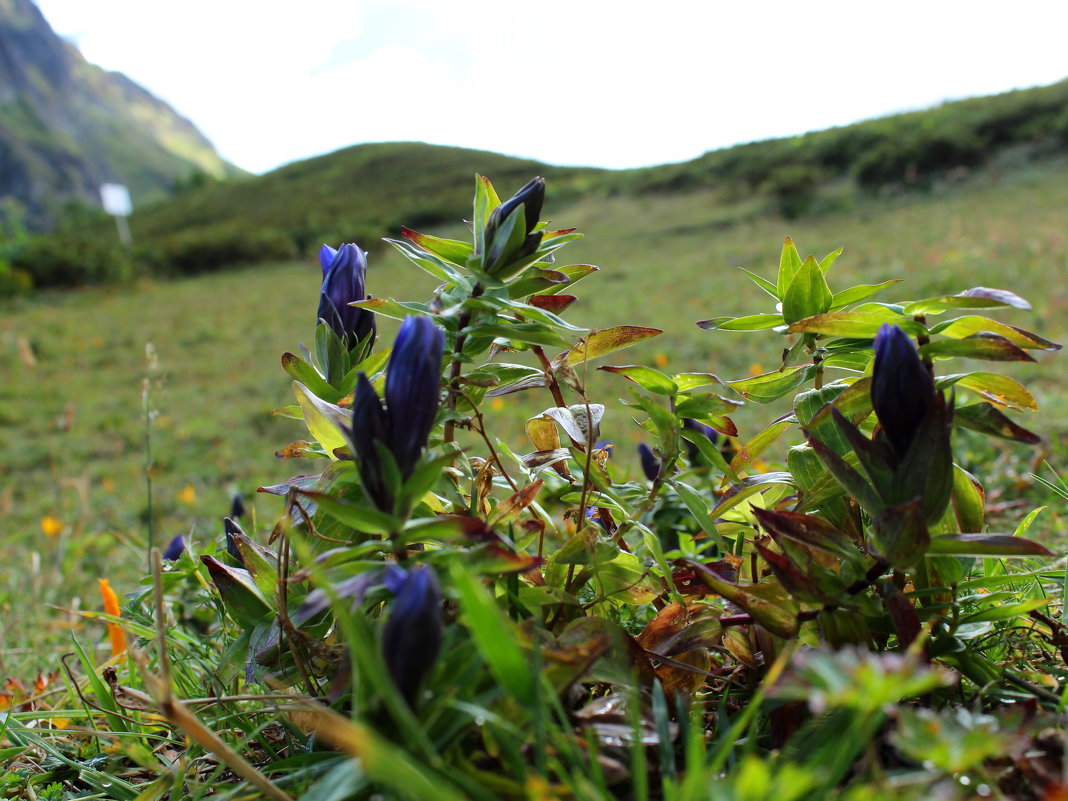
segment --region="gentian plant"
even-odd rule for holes
[[[916,713],[939,715],[961,692],[979,705],[1020,698],[1054,709],[1061,700],[1030,681],[988,634],[1030,618],[1043,604],[1043,562],[1056,554],[1017,531],[988,531],[982,484],[953,453],[954,433],[962,429],[1024,443],[1038,440],[1006,413],[1037,407],[1025,386],[997,372],[945,370],[958,357],[1017,362],[1059,345],[976,311],[1028,308],[1014,293],[982,287],[919,301],[875,302],[896,280],[832,290],[826,277],[842,252],[804,259],[787,239],[774,281],[749,274],[774,301],[774,311],[700,322],[708,330],[774,333],[785,338],[778,370],[731,381],[708,372],[669,372],[639,364],[600,364],[597,369],[616,376],[642,440],[639,473],[598,444],[606,402],[590,398],[585,377],[592,364],[661,332],[623,323],[591,331],[564,320],[574,286],[598,268],[562,262],[560,250],[580,234],[541,222],[545,182],[536,178],[502,203],[487,179],[478,177],[468,242],[405,230],[390,245],[440,283],[426,302],[365,296],[366,256],[356,245],[322,249],[324,277],[315,352],[282,357],[299,403],[282,411],[306,424],[309,436],[281,453],[316,459],[323,469],[262,490],[284,498],[286,510],[265,541],[227,524],[228,540],[201,556],[238,634],[218,675],[322,699],[301,706],[293,725],[314,728],[336,749],[329,777],[362,799],[378,794],[447,799],[792,797],[831,792],[850,775],[883,776],[916,754],[873,744],[881,728],[911,725],[911,698],[924,697]],[[524,423],[531,450],[518,453],[496,436],[487,398],[539,393],[546,407]],[[730,415],[741,405],[790,397],[793,406],[763,429],[744,436]],[[774,749],[764,770],[766,795],[736,794],[755,749]],[[392,349],[374,350],[375,315],[402,321]]]

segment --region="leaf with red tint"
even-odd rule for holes
[[[460,241],[441,238],[432,235],[422,234],[402,226],[401,232],[402,236],[427,251],[446,260],[458,265],[463,265],[473,252],[473,247],[468,243]]]
[[[1041,438],[1036,434],[1020,426],[990,403],[986,402],[956,408],[954,412],[955,416],[954,420],[959,426],[986,434],[1033,445],[1041,443]]]
[[[699,563],[686,560],[687,564],[694,568],[701,579],[716,594],[730,601],[740,607],[752,617],[755,622],[779,637],[792,638],[797,634],[800,624],[798,603],[781,584],[766,582],[751,584],[739,584],[729,581],[714,571]]]
[[[574,365],[590,359],[594,359],[656,336],[662,333],[662,329],[626,325],[622,325],[597,331],[587,336],[577,345],[569,351],[566,358],[569,363]]]
[[[538,479],[515,493],[498,504],[487,519],[489,526],[504,525],[513,521],[518,517],[520,513],[534,502],[543,485],[543,481]]]
[[[753,507],[753,512],[761,526],[780,546],[783,538],[792,540],[806,546],[819,549],[836,556],[843,557],[848,556],[857,550],[849,537],[822,518],[789,511],[780,512]]]
[[[1022,361],[1031,362],[1036,361],[1027,352],[1006,338],[999,335],[983,333],[973,335],[963,339],[944,339],[929,343],[920,347],[919,352],[925,358],[936,356],[952,356],[974,358],[995,361]]]
[[[572,295],[533,295],[528,298],[528,303],[537,308],[557,314],[562,312],[578,299]]]

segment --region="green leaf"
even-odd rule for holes
[[[407,242],[387,238],[385,241],[391,245],[407,259],[428,274],[441,281],[456,285],[463,285],[465,281],[464,276],[451,261],[440,257],[436,254],[418,248]]]
[[[955,463],[953,478],[952,502],[954,512],[960,531],[971,532],[977,532],[982,530],[984,526],[985,502],[985,493],[981,484],[974,476]]]
[[[552,561],[557,564],[578,565],[591,565],[609,562],[617,557],[620,551],[619,546],[613,541],[602,538],[598,533],[598,529],[587,525],[566,541],[561,546],[552,556]]]
[[[398,320],[402,320],[409,316],[428,316],[429,312],[425,304],[406,302],[399,302],[391,298],[371,298],[351,303],[352,306],[370,310],[385,317]]]
[[[1052,598],[1040,598],[1006,606],[994,605],[974,613],[961,617],[957,622],[957,626],[981,622],[1003,620],[1019,616],[1026,615],[1030,612],[1051,604]]]
[[[945,375],[936,378],[936,387],[942,389],[951,385],[955,385],[969,390],[997,405],[1023,409],[1037,410],[1038,406],[1034,397],[1023,385],[1011,378],[1000,374],[985,372],[965,373]]]
[[[790,420],[773,422],[739,447],[738,451],[732,460],[730,466],[734,472],[739,472],[750,465],[789,429],[794,425]]]
[[[210,555],[204,555],[200,558],[206,566],[212,580],[219,592],[227,612],[243,628],[253,628],[268,616],[275,614],[262,594],[248,571],[226,565]]]
[[[800,624],[798,619],[799,605],[779,583],[739,584],[728,581],[700,562],[685,560],[703,582],[717,594],[740,607],[751,615],[755,621],[777,636],[785,638],[793,638],[797,633]]]
[[[712,393],[702,393],[694,395],[680,395],[675,408],[677,417],[684,418],[710,419],[728,412],[732,412],[743,406],[744,402],[726,398]],[[736,435],[736,431],[725,432],[730,436]]]
[[[777,291],[775,284],[744,268],[738,268],[743,272],[745,272],[755,284],[777,301],[781,299]]]
[[[479,578],[471,573],[458,559],[450,563],[450,577],[459,597],[461,612],[461,622],[470,632],[481,654],[497,682],[525,708],[534,704],[537,687],[537,673],[533,671],[519,644],[516,630],[502,614],[497,604]]]
[[[925,328],[918,322],[901,316],[889,309],[879,311],[864,311],[832,312],[811,316],[792,323],[789,327],[789,333],[811,333],[832,336],[869,339],[874,337],[885,322],[899,325],[908,334],[915,335],[925,333]]]
[[[959,340],[940,340],[923,345],[918,349],[924,358],[943,357],[960,357],[975,358],[994,361],[1022,361],[1033,362],[1034,360],[1027,352],[1003,337],[991,334],[978,334]]]
[[[747,499],[775,485],[794,486],[794,480],[791,474],[786,472],[772,472],[744,478],[740,483],[733,486],[721,497],[719,502],[709,515],[712,519],[717,519],[730,509],[738,505]]]
[[[850,465],[832,449],[816,438],[809,438],[809,444],[823,464],[841,486],[871,515],[876,515],[883,508],[884,504],[875,489]]]
[[[849,387],[841,382],[834,382],[818,389],[812,389],[797,394],[794,399],[793,408],[798,422],[810,436],[815,436],[828,445],[841,455],[847,453],[849,449],[848,441],[829,415],[823,415],[819,421],[813,421],[818,412],[828,404],[835,402]]]
[[[569,343],[554,329],[542,323],[535,323],[514,323],[506,325],[502,324],[480,323],[469,327],[467,331],[470,336],[482,336],[502,339],[510,341],[550,347],[567,347]]]
[[[508,286],[509,298],[523,298],[535,293],[544,294],[554,294],[572,285],[583,278],[600,269],[587,263],[556,268],[545,269],[537,265],[532,266],[522,277]]]
[[[572,365],[591,360],[656,336],[662,333],[662,329],[625,325],[621,325],[594,332],[586,337],[567,354],[567,361]]]
[[[464,265],[473,252],[473,246],[469,243],[457,240],[446,239],[431,235],[419,233],[403,226],[401,232],[403,237],[413,242],[424,250],[458,266]]]
[[[475,252],[483,256],[486,252],[485,231],[486,225],[493,210],[500,205],[500,200],[489,179],[484,176],[476,175],[476,189],[473,206],[473,228],[475,247]]]
[[[834,264],[844,251],[844,247],[840,247],[835,250],[827,254],[819,263],[821,271],[825,274],[829,271],[830,267]]]
[[[874,555],[882,558],[893,567],[903,569],[917,563],[927,550],[930,540],[921,498],[907,503],[884,508],[874,516],[870,549]]]
[[[318,397],[331,403],[336,403],[343,395],[323,378],[315,368],[299,357],[287,351],[281,358],[282,368],[293,378],[304,385]]]
[[[980,403],[956,408],[954,412],[954,422],[961,427],[998,437],[1033,445],[1041,443],[1041,438],[1036,434],[1018,425],[989,402]]]
[[[705,533],[715,540],[722,553],[728,553],[729,550],[713,519],[709,514],[712,504],[694,488],[680,481],[669,481],[670,485],[674,488],[688,510]]]
[[[782,302],[782,314],[785,322],[792,323],[808,317],[826,312],[830,307],[832,300],[832,294],[823,272],[814,258],[810,256],[804,262],[792,280]]]
[[[648,391],[669,396],[675,395],[678,391],[676,383],[663,373],[655,369],[641,365],[623,365],[621,366],[602,366],[597,369],[607,372],[622,375]]]
[[[347,442],[342,432],[343,427],[348,425],[350,414],[340,407],[319,398],[299,381],[294,381],[294,391],[308,430],[332,460],[336,460],[335,449],[346,447]]]
[[[696,324],[703,329],[708,330],[737,331],[751,331],[764,330],[784,325],[783,315],[778,314],[757,314],[739,317],[721,317],[700,321]]]
[[[807,381],[813,373],[814,369],[813,365],[800,365],[779,371],[770,372],[748,378],[728,381],[723,382],[748,400],[763,403],[774,401],[790,392]]]
[[[811,446],[804,444],[794,446],[789,449],[787,456],[787,463],[789,470],[796,480],[799,488],[804,491],[811,490],[819,480],[827,475],[827,471]]]
[[[904,306],[904,313],[908,315],[938,314],[953,309],[982,309],[1011,307],[1029,311],[1031,307],[1027,301],[1010,291],[983,287],[977,287],[952,296],[944,296],[911,302]]]
[[[740,479],[730,467],[725,458],[715,443],[702,433],[685,428],[680,427],[680,436],[695,445],[700,453],[713,469],[737,483]]]
[[[970,315],[943,322],[931,328],[930,334],[942,334],[946,336],[961,339],[982,333],[991,333],[1003,337],[1019,347],[1026,349],[1059,350],[1061,346],[1023,329],[986,317]]]
[[[703,372],[690,372],[674,375],[673,379],[677,386],[679,392],[686,392],[700,387],[717,385],[723,387],[723,383],[718,377],[711,373]]]
[[[310,498],[318,504],[319,509],[331,517],[359,532],[369,534],[389,535],[400,529],[400,521],[392,516],[376,510],[350,503],[321,492],[298,490],[300,495]]]
[[[776,288],[777,297],[785,298],[787,291],[797,272],[802,267],[802,262],[792,238],[788,237],[784,240],[777,277]]]
[[[836,310],[865,299],[894,284],[899,283],[902,279],[892,279],[878,284],[866,284],[854,286],[833,295],[831,303],[831,309]]]
[[[928,555],[978,556],[995,556],[1004,558],[1023,557],[1043,557],[1054,558],[1060,555],[1040,544],[1030,540],[1006,534],[965,533],[940,535],[931,538]]]

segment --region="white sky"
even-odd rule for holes
[[[628,167],[684,160],[733,143],[805,132],[953,99],[1054,82],[1068,76],[1068,4],[1062,0],[883,1],[627,0],[238,0],[35,0],[56,32],[76,42],[89,61],[127,74],[196,123],[226,159],[255,172],[360,142],[415,140],[485,149],[561,164]]]

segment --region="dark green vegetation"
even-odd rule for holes
[[[1068,83],[946,104],[940,107],[789,138],[759,142],[713,152],[685,164],[619,172],[581,168],[559,168],[488,153],[407,143],[362,145],[287,166],[261,177],[188,185],[170,201],[138,210],[131,220],[135,251],[121,252],[110,220],[66,220],[63,230],[45,240],[27,242],[2,254],[36,287],[101,283],[136,274],[194,274],[242,264],[311,256],[321,242],[354,239],[375,244],[382,236],[397,236],[401,224],[417,228],[454,222],[465,201],[460,188],[473,172],[495,176],[503,184],[519,184],[532,174],[546,175],[560,204],[579,198],[666,198],[689,193],[708,193],[720,211],[710,221],[719,228],[772,214],[793,218],[849,212],[873,197],[941,191],[980,168],[1010,175],[1063,155],[1068,135]],[[22,284],[3,285],[0,275],[0,296],[16,291]]]
[[[308,569],[288,584],[290,617],[303,632],[271,644],[280,605],[269,562],[243,540],[228,557],[219,523],[235,484],[254,508],[242,527],[262,546],[282,513],[280,502],[251,491],[297,473],[318,473],[330,459],[273,461],[269,454],[298,437],[305,452],[345,446],[327,427],[270,419],[269,409],[293,403],[291,381],[274,359],[309,344],[321,270],[311,261],[27,301],[3,322],[4,516],[19,563],[3,575],[4,669],[29,686],[36,669],[52,670],[72,628],[82,644],[102,640],[104,626],[49,607],[98,609],[96,577],[104,573],[127,598],[122,615],[148,661],[118,665],[126,696],[79,672],[83,697],[68,689],[16,714],[4,745],[12,793],[34,781],[38,797],[66,799],[74,787],[114,798],[290,793],[308,798],[604,798],[747,799],[813,797],[1039,797],[1057,765],[1055,709],[1066,677],[1055,639],[1061,636],[1063,567],[1020,538],[987,541],[985,557],[943,556],[952,531],[1016,532],[1062,551],[1061,501],[1040,487],[1029,492],[1055,507],[1027,519],[1028,462],[1044,451],[957,429],[953,457],[986,485],[986,503],[965,485],[937,523],[875,508],[841,522],[862,548],[829,539],[832,560],[783,538],[779,517],[759,520],[778,545],[752,551],[754,506],[781,514],[794,508],[786,447],[804,440],[794,424],[754,460],[736,456],[732,469],[764,484],[728,505],[714,452],[684,458],[664,391],[710,420],[725,410],[696,387],[679,390],[680,373],[698,371],[734,380],[779,367],[784,338],[772,332],[701,331],[696,320],[773,312],[774,302],[733,267],[743,266],[775,283],[784,232],[817,255],[847,248],[826,276],[834,289],[901,278],[876,299],[928,299],[980,285],[1009,288],[1034,302],[1034,311],[926,307],[931,327],[948,317],[983,314],[1064,341],[1067,294],[1058,279],[1068,260],[1060,212],[1068,201],[1067,165],[1048,159],[1039,169],[981,170],[960,186],[935,186],[928,194],[861,200],[852,210],[787,222],[754,213],[760,202],[727,206],[714,190],[636,197],[581,196],[558,210],[551,191],[545,215],[584,231],[555,266],[592,261],[603,268],[579,284],[567,320],[583,326],[654,325],[666,333],[575,371],[591,403],[607,404],[600,435],[616,442],[609,484],[580,448],[569,452],[570,485],[546,470],[534,500],[456,456],[456,484],[435,465],[417,481],[433,480],[435,500],[416,494],[415,518],[464,509],[487,515],[510,540],[484,542],[485,531],[405,520],[404,509],[369,505],[341,462],[315,519],[321,541],[283,523],[278,533]],[[1037,365],[938,360],[936,375],[977,370],[1010,374],[1034,391],[1042,412],[1011,417],[1044,437],[1055,465],[1068,409],[1052,355],[1029,340]],[[159,580],[175,625],[166,636],[170,676],[200,721],[172,705],[152,677],[167,669],[154,642],[153,590],[137,591],[150,527],[157,545],[186,533],[193,550]],[[536,487],[505,453],[532,450],[522,422],[554,403],[548,387],[482,401],[480,421],[516,483]],[[380,299],[425,300],[442,280],[423,276],[392,252],[372,254],[366,289]],[[293,684],[291,693],[341,691],[341,719],[312,704],[284,715],[255,699],[264,671]],[[812,374],[770,408],[754,402],[730,415],[755,456],[754,438],[817,378]],[[443,627],[441,657],[421,663],[396,637],[395,615]],[[323,620],[299,611],[313,586],[344,593],[361,574],[369,579],[362,602],[333,604]],[[652,371],[630,373],[649,391],[636,408],[625,378],[593,370],[605,364],[645,364],[677,379],[673,389]],[[666,468],[646,482],[627,456],[638,439],[653,444]],[[810,291],[786,293],[786,323],[824,307],[818,280]],[[511,325],[496,290],[472,305],[474,325]],[[422,566],[402,580],[379,575],[384,552]],[[214,730],[271,778],[266,785],[211,737]],[[870,437],[875,421],[860,394],[845,407]],[[473,335],[461,375],[476,371],[489,340]],[[461,309],[444,302],[442,323],[454,348]],[[418,570],[433,570],[450,605],[440,619],[433,587]],[[240,563],[261,581],[245,592],[231,581]],[[863,364],[870,355],[870,333],[846,345]],[[553,358],[580,336],[564,330],[546,352]],[[589,508],[616,530],[575,525]],[[534,573],[509,574],[536,553],[548,558]],[[479,439],[466,432],[467,457],[490,456]],[[95,732],[47,733],[45,719]],[[340,542],[353,545],[316,564],[310,557]],[[536,366],[533,354],[521,351],[496,360]],[[151,512],[143,468],[151,432]],[[550,330],[516,329],[516,337],[553,340]],[[441,425],[431,437],[431,455],[447,451]],[[395,329],[385,324],[374,352],[389,347]],[[337,399],[340,392],[308,378],[317,395]],[[161,710],[167,725],[121,704]],[[477,273],[445,296],[461,302]],[[144,341],[153,341],[159,365],[146,365]],[[216,765],[260,784],[250,791]],[[929,569],[916,567],[920,553],[935,547]],[[362,768],[322,744],[363,757]],[[560,374],[567,402],[584,404]],[[960,388],[959,405],[975,400],[973,389]],[[909,329],[911,316],[881,311]],[[534,444],[553,445],[543,425]],[[437,635],[416,631],[420,647]],[[441,232],[463,239],[462,225]]]
[[[234,176],[241,172],[220,159],[211,145],[188,120],[120,73],[107,72],[85,61],[75,47],[57,37],[31,0],[1,0],[0,5],[0,197],[18,202],[32,227],[39,228],[64,216],[63,205],[71,202],[99,206],[98,186],[104,182],[125,183],[138,204],[168,196],[177,182],[186,183],[194,174],[207,178]],[[4,217],[10,215],[13,207],[7,206]]]

